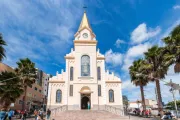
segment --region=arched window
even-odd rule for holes
[[[90,76],[90,57],[87,55],[83,55],[81,58],[81,76]]]
[[[62,91],[61,90],[57,90],[56,93],[56,101],[57,103],[61,103],[62,97]]]
[[[97,79],[100,80],[101,80],[101,71],[100,67],[97,67]]]
[[[109,91],[109,102],[114,102],[114,92],[111,88]]]
[[[71,67],[70,70],[70,80],[73,81],[73,74],[74,70],[73,72],[73,67]]]

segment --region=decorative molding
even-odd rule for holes
[[[65,81],[47,81],[50,83],[65,83]]]
[[[76,33],[74,36],[74,37],[78,37],[77,36],[82,30],[86,29],[90,31],[92,37],[96,37],[96,36],[93,32],[92,30],[85,26],[85,27],[82,28],[77,32]]]
[[[79,77],[77,78],[79,79],[93,79],[93,77],[83,76]]]
[[[106,83],[123,83],[120,81],[106,81]]]
[[[75,57],[71,56],[65,56],[65,59],[75,59]]]
[[[74,40],[74,44],[95,44],[96,46],[97,42],[96,40],[95,40]]]
[[[119,83],[110,83],[106,84],[106,86],[107,88],[118,87]]]
[[[97,57],[97,60],[105,60],[105,57]]]

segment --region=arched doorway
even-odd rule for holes
[[[90,104],[90,109],[91,107],[91,94],[92,92],[88,86],[85,86],[81,88],[80,92],[81,96],[80,100],[81,104],[81,109],[88,109],[88,101]]]
[[[87,96],[83,96],[81,99],[81,109],[88,109],[88,101],[90,103],[89,97]]]

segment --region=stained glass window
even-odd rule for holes
[[[61,90],[57,90],[56,93],[56,102],[59,103],[61,102],[62,98],[62,91]]]
[[[100,80],[101,80],[101,70],[99,66],[97,69],[97,79]]]
[[[90,76],[90,57],[87,55],[83,55],[81,59],[81,76]]]
[[[70,70],[70,80],[73,81],[73,67],[71,67]]]
[[[114,92],[111,88],[111,90],[109,90],[109,102],[114,102]]]

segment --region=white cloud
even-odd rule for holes
[[[126,89],[129,91],[131,91],[131,90],[136,88],[135,84],[134,86],[132,82],[131,84],[131,80],[125,80],[127,81],[123,81],[122,84],[122,89]],[[127,89],[127,88],[128,88],[129,89]]]
[[[142,56],[144,53],[145,52],[148,50],[149,47],[150,49],[151,45],[150,43],[144,43],[146,44],[141,44],[131,47],[127,52],[127,57],[130,58],[128,57],[133,57],[134,58],[135,57]]]
[[[116,66],[121,65],[123,57],[121,53],[111,51],[113,50],[111,49],[109,50],[105,53],[106,63],[113,64],[111,65]]]
[[[125,43],[125,41],[121,40],[118,38],[115,43],[114,45],[118,48],[120,48],[120,45]]]
[[[17,0],[12,1],[6,0],[0,0],[0,11],[4,11],[0,13],[0,29],[8,46],[6,48],[6,54],[7,58],[3,62],[13,66],[17,63],[14,63],[20,58],[28,57],[37,63],[46,64],[41,66],[44,67],[39,69],[47,68],[50,63],[54,62],[59,64],[65,61],[63,57],[68,51],[73,42],[72,41],[73,34],[75,33],[74,28],[79,23],[83,13],[80,6],[83,4],[82,1],[77,0],[69,1],[71,0],[61,1],[57,0],[41,1],[29,1],[23,0],[20,2]]]
[[[180,5],[176,5],[172,7],[174,8],[172,9],[180,9]]]
[[[124,60],[124,62],[122,63],[124,63],[122,67],[122,70],[127,71],[128,71],[128,68],[132,65],[133,61],[137,59],[138,58],[144,57],[143,56],[145,51],[146,52],[152,45],[149,43],[143,43],[145,44],[141,44],[134,46],[133,46],[130,48],[129,49],[126,54]]]
[[[153,29],[151,28],[147,28],[147,25],[144,23],[140,24],[137,28],[135,28],[131,34],[131,39],[133,43],[140,43],[149,39],[159,34],[161,30],[160,27],[157,27]]]

